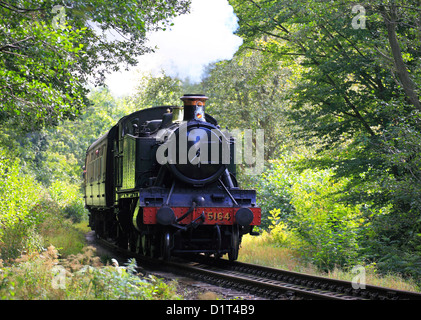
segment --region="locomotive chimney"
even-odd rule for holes
[[[184,121],[189,121],[194,119],[197,120],[201,121],[205,121],[205,103],[207,99],[209,98],[204,95],[198,94],[186,94],[180,99],[183,101],[184,105]]]

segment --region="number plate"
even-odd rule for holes
[[[194,212],[178,223],[184,225],[188,224],[198,218],[203,214],[205,218],[203,224],[208,225],[220,224],[221,225],[231,225],[235,223],[235,212],[239,209],[230,207],[229,208],[219,207],[199,207],[194,210]],[[159,207],[143,207],[143,224],[156,224],[156,213]],[[252,210],[254,217],[253,221],[250,225],[260,225],[261,221],[261,209],[255,207],[250,209]],[[189,209],[188,207],[174,207],[173,209],[176,217],[178,218],[183,216]]]
[[[231,221],[232,217],[232,213],[230,212],[224,212],[215,210],[215,211],[206,212],[205,215],[207,220],[211,222],[214,221],[218,222],[225,221]]]

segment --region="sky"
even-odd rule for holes
[[[238,20],[227,0],[192,0],[191,13],[179,16],[172,21],[174,25],[164,31],[155,32],[148,35],[149,45],[158,47],[156,52],[138,57],[139,64],[128,71],[117,72],[108,76],[106,83],[114,95],[119,96],[133,93],[136,86],[136,80],[140,77],[139,72],[150,72],[157,76],[163,69],[168,76],[178,77],[183,80],[188,79],[194,83],[200,82],[205,73],[205,68],[209,63],[231,59],[242,43],[242,39],[232,33],[238,29]]]

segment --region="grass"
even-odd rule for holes
[[[316,267],[304,262],[298,253],[286,246],[282,247],[275,246],[274,242],[269,233],[265,232],[261,235],[256,237],[247,235],[243,237],[242,245],[238,260],[242,262],[255,264],[292,271],[343,280],[352,281],[356,274],[349,271],[345,271],[337,268],[327,273],[319,271]],[[379,275],[374,265],[365,266],[365,280],[366,284],[392,288],[398,290],[406,290],[410,291],[421,292],[421,290],[412,279],[405,279],[399,275],[393,274]]]
[[[243,236],[239,257],[239,261],[266,266],[285,269],[290,271],[303,272],[303,265],[299,260],[300,257],[292,250],[287,248],[276,247],[271,243],[267,233],[263,233],[263,235],[257,237],[248,235]]]
[[[24,246],[19,257],[15,259],[10,257],[4,261],[0,259],[0,300],[144,300],[179,299],[183,298],[177,293],[177,285],[175,281],[167,283],[160,279],[153,276],[144,277],[136,273],[135,261],[133,260],[126,266],[104,264],[96,253],[96,249],[86,245],[85,234],[90,230],[85,222],[74,224],[70,219],[65,219],[61,211],[49,206],[49,210],[45,212],[46,217],[36,231],[38,246],[31,250]]]
[[[40,231],[41,234],[44,239],[44,243],[45,247],[52,245],[60,251],[60,255],[64,257],[81,252],[86,243],[84,233],[85,235],[85,228],[86,223],[73,224],[70,220],[62,220],[61,219],[52,223],[52,220],[48,221],[41,226]]]
[[[104,265],[100,262],[93,247],[85,247],[82,253],[71,255],[66,259],[58,259],[58,251],[51,245],[47,250],[41,253],[24,254],[12,264],[5,266],[0,263],[0,299],[5,300],[120,300],[147,300],[180,299],[176,291],[176,282],[167,284],[162,280],[152,276],[146,277],[139,277],[135,271],[135,261],[133,260],[125,267]]]

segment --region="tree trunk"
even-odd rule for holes
[[[417,94],[415,89],[415,85],[410,76],[404,61],[403,60],[401,51],[397,37],[396,30],[397,19],[396,8],[395,6],[391,6],[389,14],[384,8],[382,13],[387,28],[389,44],[390,44],[396,71],[405,93],[411,104],[413,104],[417,109],[421,111],[421,105]]]

